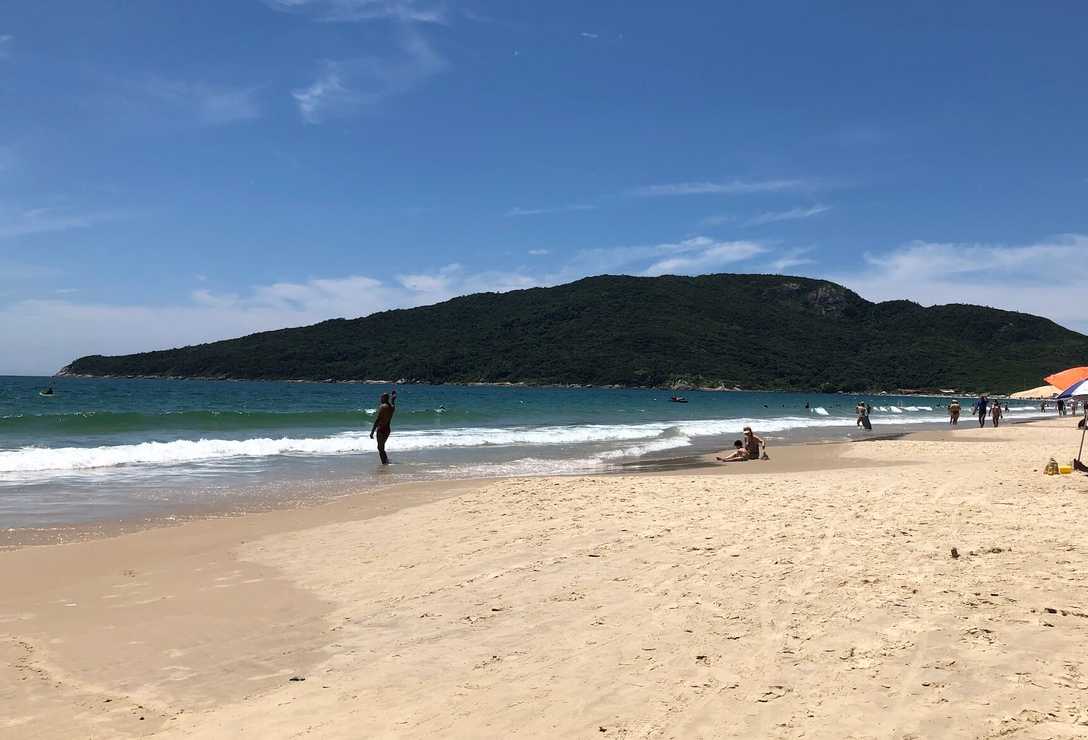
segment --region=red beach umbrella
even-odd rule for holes
[[[1056,388],[1066,389],[1078,382],[1088,379],[1088,367],[1074,367],[1055,373],[1044,378],[1045,381]]]

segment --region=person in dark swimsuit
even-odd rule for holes
[[[385,449],[385,445],[391,433],[391,421],[395,412],[396,390],[391,395],[386,393],[380,396],[380,402],[372,429],[369,438],[374,439],[377,433],[377,448],[382,465],[389,465],[389,460]]]
[[[986,420],[989,403],[988,397],[985,395],[980,396],[975,405],[975,409],[979,422],[979,427],[984,427]]]

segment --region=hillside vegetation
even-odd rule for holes
[[[781,276],[720,274],[695,277],[598,276],[555,287],[470,295],[430,306],[383,312],[351,320],[340,319],[183,348],[111,357],[96,355],[74,360],[63,373],[95,376],[174,376],[254,379],[360,380],[401,378],[435,383],[504,382],[645,386],[684,385],[757,389],[869,390],[937,387],[1002,392],[1039,385],[1044,374],[1088,361],[1088,338],[1040,317],[969,305],[925,307],[906,301],[872,303],[841,286],[825,281]]]

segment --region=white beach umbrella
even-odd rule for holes
[[[1067,388],[1056,397],[1058,399],[1081,399],[1088,398],[1088,380],[1083,380]]]

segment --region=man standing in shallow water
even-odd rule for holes
[[[382,465],[389,465],[389,460],[384,447],[391,433],[391,420],[395,412],[396,391],[394,390],[391,395],[387,393],[380,394],[380,402],[375,419],[369,438],[374,439],[377,432],[377,448]]]

